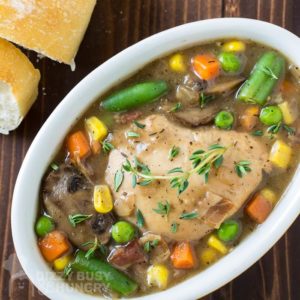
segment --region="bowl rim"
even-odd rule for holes
[[[139,42],[117,54],[98,67],[78,83],[64,98],[51,114],[37,134],[26,155],[19,172],[14,189],[11,216],[12,235],[16,252],[23,269],[33,284],[43,293],[51,299],[71,299],[76,300],[83,299],[101,299],[101,297],[84,294],[78,290],[72,289],[49,268],[39,252],[34,232],[34,223],[37,210],[39,189],[42,176],[46,170],[57,148],[61,145],[63,138],[76,120],[95,100],[101,94],[148,63],[177,49],[183,49],[193,45],[223,38],[243,38],[250,39],[277,49],[292,60],[296,65],[300,65],[300,55],[296,50],[300,45],[300,39],[290,32],[276,25],[257,20],[241,18],[222,18],[198,21],[174,27],[151,36]],[[232,251],[215,264],[194,276],[164,291],[140,297],[139,299],[154,299],[159,296],[165,299],[194,299],[204,296],[229,282],[247,269],[271,248],[290,226],[299,214],[300,210],[300,192],[297,188],[297,182],[300,182],[300,173],[298,168],[292,180],[281,199],[267,220],[248,236]],[[24,197],[27,202],[24,210]]]

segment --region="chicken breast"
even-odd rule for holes
[[[253,192],[257,189],[263,178],[263,172],[269,172],[271,167],[268,158],[267,147],[256,138],[246,133],[240,133],[232,130],[228,131],[205,127],[194,129],[186,128],[172,122],[162,115],[152,115],[138,121],[146,126],[142,129],[133,124],[124,127],[115,131],[112,139],[115,149],[109,154],[109,160],[105,175],[108,184],[114,191],[114,178],[117,171],[121,169],[123,164],[127,159],[133,163],[135,157],[142,163],[147,165],[153,175],[163,175],[175,167],[181,167],[184,171],[192,169],[192,164],[189,158],[194,151],[201,149],[207,150],[210,145],[217,144],[227,147],[222,165],[218,170],[212,169],[206,184],[203,175],[193,174],[189,179],[189,187],[178,196],[177,189],[171,188],[169,180],[156,180],[145,186],[137,185],[133,188],[132,181],[132,174],[124,171],[124,179],[118,191],[113,193],[115,201],[115,210],[118,215],[132,222],[136,222],[136,208],[141,211],[145,220],[145,230],[177,240],[196,240],[201,238],[221,224],[224,220],[234,214],[245,202]],[[251,171],[241,178],[234,171],[235,162],[246,160],[250,162]],[[167,200],[170,204],[171,208],[168,216],[162,215],[154,211],[160,201],[165,204]],[[196,219],[180,219],[181,213],[194,212],[198,215]],[[170,161],[169,152],[174,145],[180,148],[179,154]],[[131,138],[126,135],[130,130],[139,134],[139,138]],[[171,226],[174,223],[178,224],[176,233],[171,231]]]

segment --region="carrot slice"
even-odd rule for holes
[[[244,113],[241,115],[240,120],[241,125],[248,131],[252,130],[256,125],[258,121],[259,109],[259,107],[257,106],[250,106],[250,107],[246,109]]]
[[[90,153],[90,147],[87,139],[82,131],[78,131],[69,136],[69,137],[67,141],[67,147],[69,152],[72,159],[81,158],[88,156]]]
[[[65,235],[59,231],[53,231],[49,233],[48,233],[43,239],[39,241],[39,247],[43,256],[48,262],[52,262],[70,250],[70,245]]]
[[[178,244],[175,247],[171,256],[171,260],[174,267],[180,269],[189,269],[195,267],[196,263],[193,253],[192,245],[188,242],[182,242]]]
[[[249,217],[257,223],[261,224],[262,223],[263,223],[271,212],[273,207],[272,203],[261,194],[259,193],[254,196],[246,206],[245,211]]]
[[[218,60],[214,55],[210,54],[202,54],[204,55],[199,55],[195,56],[192,60],[192,64],[194,71],[198,77],[199,76],[202,79],[207,80],[211,80],[217,77],[220,73],[220,64]]]

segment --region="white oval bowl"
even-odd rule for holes
[[[195,22],[173,28],[154,35],[130,47],[111,58],[85,77],[62,101],[44,124],[31,145],[24,160],[16,182],[13,198],[11,219],[13,239],[17,255],[24,270],[35,286],[43,293],[51,299],[60,300],[105,299],[98,296],[87,295],[77,290],[71,288],[51,270],[41,255],[37,245],[34,227],[38,207],[40,183],[44,173],[68,131],[82,113],[104,92],[148,63],[177,49],[182,49],[208,41],[232,37],[250,39],[274,48],[280,51],[296,65],[300,65],[300,39],[296,36],[283,28],[264,22],[250,19],[230,18],[222,18]],[[284,233],[300,213],[300,175],[298,171],[280,201],[266,221],[240,243],[234,250],[212,266],[189,279],[159,293],[151,294],[137,299],[155,299],[174,300],[195,299],[203,296],[226,284],[247,269],[269,250]]]

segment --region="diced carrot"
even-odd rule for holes
[[[240,121],[241,125],[248,131],[252,130],[256,125],[258,121],[259,109],[259,107],[257,106],[251,106],[249,107],[248,107],[242,115],[241,114]]]
[[[97,141],[93,140],[92,142],[91,140],[91,147],[93,154],[99,154],[101,151],[101,145],[99,141]]]
[[[248,216],[257,223],[261,224],[262,223],[263,223],[271,212],[273,207],[272,202],[267,199],[260,193],[258,193],[253,197],[247,205],[246,204],[245,210]]]
[[[39,247],[43,256],[48,262],[52,262],[70,250],[70,245],[65,235],[59,231],[53,231],[49,233],[44,237],[44,238],[39,241]]]
[[[191,244],[188,242],[182,242],[178,244],[175,247],[171,256],[171,260],[174,267],[180,269],[189,269],[195,267],[196,263]]]
[[[210,54],[202,54],[204,55],[199,55],[195,56],[192,60],[192,65],[195,73],[202,79],[207,80],[211,80],[215,78],[219,75],[220,71],[220,64],[218,60],[214,55]]]
[[[77,131],[68,137],[67,143],[67,147],[72,159],[78,159],[88,156],[90,153],[90,147],[87,139],[82,131]]]
[[[281,92],[285,93],[289,93],[295,90],[295,86],[294,85],[291,81],[285,80],[284,80],[281,85],[280,88]]]

